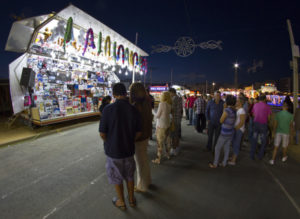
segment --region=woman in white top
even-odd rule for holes
[[[168,130],[170,126],[171,104],[172,104],[171,96],[169,92],[163,92],[161,96],[161,102],[159,103],[158,110],[156,114],[156,119],[157,119],[156,123],[156,127],[157,147],[157,158],[151,161],[154,163],[159,164],[160,164],[163,149],[163,145],[164,145],[167,138],[168,132]],[[169,149],[167,146],[166,151],[166,155],[169,160]]]
[[[237,101],[236,105],[237,109],[236,116],[235,128],[235,132],[232,143],[233,147],[233,155],[231,161],[228,162],[229,165],[234,165],[236,164],[236,160],[240,150],[240,147],[243,134],[245,131],[245,127],[246,113],[243,107],[245,100],[242,98],[238,98]]]

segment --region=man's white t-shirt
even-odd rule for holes
[[[93,93],[93,97],[99,97],[100,95],[100,89],[97,87],[92,87],[91,90],[92,95]]]
[[[246,114],[244,108],[240,108],[240,110],[239,108],[236,114],[237,118],[236,116],[235,128],[240,122],[240,115]],[[243,132],[245,131],[245,124],[239,129]]]

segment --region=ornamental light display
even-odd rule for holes
[[[160,45],[152,46],[152,54],[155,53],[166,53],[172,50],[176,53],[177,56],[183,57],[187,57],[193,54],[196,48],[207,49],[217,49],[222,50],[222,41],[209,40],[209,41],[196,44],[192,38],[190,37],[181,37],[175,42],[174,46]]]

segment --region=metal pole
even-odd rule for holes
[[[237,90],[238,87],[238,80],[237,71],[237,67],[235,67],[235,72],[234,85]]]
[[[173,84],[173,80],[172,82],[173,78],[173,69],[171,69],[171,87]]]
[[[292,52],[293,62],[293,96],[294,114],[295,114],[298,104],[298,67],[297,58],[294,53],[293,51],[296,45],[295,44],[293,33],[290,20],[288,18],[287,20],[288,32],[289,32],[291,48]]]

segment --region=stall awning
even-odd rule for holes
[[[73,23],[87,30],[91,27],[93,27],[94,32],[97,33],[101,31],[104,36],[109,36],[120,44],[124,45],[125,49],[127,47],[132,51],[136,52],[142,56],[148,56],[148,54],[144,51],[110,28],[96,19],[86,13],[73,5],[70,5],[53,16],[67,21],[69,17],[73,17]],[[6,51],[10,51],[24,53],[28,48],[31,42],[34,32],[51,18],[54,14],[45,15],[29,18],[19,21],[14,22],[11,29],[5,49]]]

